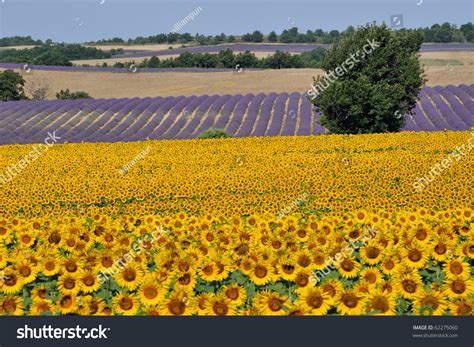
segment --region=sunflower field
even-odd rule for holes
[[[322,315],[474,315],[473,261],[474,257],[474,189],[472,177],[473,157],[468,153],[442,172],[419,193],[413,187],[415,180],[424,175],[472,136],[467,132],[405,133],[366,135],[325,135],[314,137],[291,137],[66,144],[53,146],[39,158],[14,174],[9,169],[32,151],[33,145],[0,145],[0,174],[3,180],[0,198],[0,315]],[[133,159],[146,148],[150,150],[139,160]],[[120,169],[129,162],[127,173]]]

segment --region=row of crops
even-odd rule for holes
[[[63,141],[72,142],[105,142],[138,141],[148,139],[194,139],[202,132],[211,128],[223,129],[229,134],[235,137],[262,136],[304,136],[325,134],[326,130],[319,123],[320,114],[314,112],[311,104],[305,94],[295,93],[260,93],[255,95],[250,93],[245,95],[214,95],[143,98],[63,100],[45,101],[21,101],[0,103],[0,144],[29,143],[37,143],[43,141],[48,131],[56,131]],[[442,87],[425,87],[420,94],[419,100],[412,115],[405,115],[406,123],[403,131],[419,131],[468,130],[474,126],[474,84]]]

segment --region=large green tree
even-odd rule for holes
[[[316,107],[322,114],[320,123],[333,133],[374,133],[399,131],[404,125],[403,115],[412,111],[425,81],[424,74],[419,59],[419,51],[423,38],[422,33],[413,31],[398,32],[388,29],[386,25],[369,24],[342,38],[341,42],[333,45],[326,53],[321,65],[326,72],[326,76],[318,78],[308,93]]]
[[[27,99],[25,95],[24,90],[25,81],[22,76],[18,73],[11,70],[6,70],[0,73],[0,101],[13,101]]]

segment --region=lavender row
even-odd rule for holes
[[[213,128],[223,129],[228,133],[236,137],[259,136],[273,136],[318,135],[328,132],[319,123],[320,115],[316,112],[305,94],[295,93],[267,93],[241,95],[214,95],[143,98],[34,101],[0,102],[0,144],[21,144],[42,142],[48,132],[56,131],[63,141],[74,142],[98,142],[139,141],[147,139],[190,139],[195,138],[204,131]],[[474,104],[472,94],[474,85],[462,85],[445,87],[423,88],[412,115],[405,116],[405,131],[469,130],[474,124]]]

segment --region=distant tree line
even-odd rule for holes
[[[160,34],[146,37],[138,37],[134,39],[125,40],[116,37],[111,39],[94,42],[96,44],[183,44],[194,42],[200,45],[211,45],[225,43],[233,43],[237,41],[260,43],[265,42],[296,43],[318,43],[329,44],[340,41],[343,37],[354,32],[356,28],[349,26],[346,30],[342,31],[337,30],[325,31],[321,29],[317,29],[313,31],[308,30],[304,33],[300,33],[297,27],[283,30],[279,35],[274,31],[266,35],[257,30],[251,33],[247,33],[238,38],[232,35],[227,36],[223,33],[215,36],[205,36],[200,34],[192,35],[188,33],[179,34],[179,33]],[[474,43],[474,28],[472,22],[458,26],[447,22],[442,24],[435,24],[430,27],[415,29],[401,29],[398,31],[416,31],[424,34],[423,42],[444,43],[465,42]]]
[[[128,68],[132,66],[139,68],[236,68],[258,68],[271,69],[294,68],[318,68],[325,54],[326,50],[322,48],[318,48],[298,55],[293,55],[287,52],[278,51],[264,58],[257,58],[254,53],[249,51],[236,53],[229,49],[223,50],[216,54],[206,53],[197,53],[185,52],[179,55],[179,57],[162,60],[155,56],[137,63],[133,61],[125,62],[117,62],[111,67],[118,68]],[[105,62],[101,67],[109,67]],[[84,63],[83,66],[89,66]]]
[[[330,44],[339,40],[355,31],[354,26],[349,26],[346,30],[342,31],[335,30],[325,31],[321,29],[312,30],[308,30],[304,33],[300,33],[297,27],[283,30],[279,35],[274,31],[266,35],[257,30],[251,33],[247,33],[238,38],[233,35],[226,35],[223,33],[214,36],[212,35],[207,36],[200,34],[191,35],[190,33],[165,33],[144,37],[140,36],[133,39],[125,40],[117,37],[91,42],[88,44],[108,45],[167,44],[177,44],[196,43],[199,45],[211,45],[224,43],[245,42],[253,42],[257,43],[264,42],[297,43],[321,43]],[[474,43],[474,27],[472,22],[467,23],[460,26],[446,22],[442,24],[435,24],[429,27],[414,29],[401,29],[398,31],[415,31],[422,32],[424,36],[423,42],[444,43],[458,42],[459,43],[465,42]],[[27,45],[49,45],[53,42],[49,39],[44,42],[40,40],[35,40],[28,36],[24,37],[18,36],[5,38],[0,38],[0,47]]]
[[[242,41],[247,42],[253,42],[257,43],[262,42],[301,43],[318,43],[329,44],[338,42],[344,37],[355,32],[355,28],[350,25],[347,29],[341,32],[334,30],[328,32],[321,29],[316,29],[315,31],[307,30],[306,33],[300,33],[297,27],[286,29],[278,36],[274,30],[265,38],[263,34],[259,31],[255,31],[242,36]],[[428,43],[461,43],[465,42],[474,43],[474,27],[472,23],[463,24],[459,28],[455,25],[446,22],[440,25],[436,23],[430,27],[415,29],[403,29],[397,30],[403,32],[417,32],[423,34],[423,42]]]
[[[22,37],[20,36],[16,36],[12,37],[0,38],[0,47],[18,46],[29,45],[41,45],[44,43],[40,40],[35,40],[31,38],[31,36]]]
[[[259,59],[249,52],[234,54],[224,51],[217,55],[206,53],[184,53],[175,59],[168,59],[161,61],[155,57],[139,65],[145,67],[158,67],[162,68],[183,67],[203,67],[207,68],[218,67],[225,68],[239,66],[253,68],[279,68],[318,67],[322,52],[318,50],[299,55],[278,52],[267,58]],[[6,47],[14,45],[38,45],[30,49],[15,49],[1,48],[0,53],[0,62],[5,63],[64,66],[73,66],[71,60],[106,59],[123,53],[123,49],[104,50],[77,44],[55,44],[49,39],[44,42],[40,40],[33,40],[30,36],[22,37],[17,36],[9,38],[0,38],[0,47]],[[344,38],[355,32],[354,27],[350,26],[344,31],[333,30],[327,33],[321,29],[313,31],[309,30],[305,33],[299,33],[297,27],[286,29],[278,36],[273,30],[269,35],[265,36],[258,30],[244,35],[238,40],[246,42],[319,43],[327,44],[340,42]],[[443,23],[420,29],[399,29],[401,33],[416,33],[422,37],[425,42],[445,43],[456,42],[469,42],[474,43],[474,27],[471,22],[458,27],[448,23]],[[96,44],[113,44],[182,43],[196,42],[201,45],[237,42],[235,37],[222,34],[215,36],[209,36],[173,33],[144,37],[139,37],[135,39],[130,39],[126,42],[118,37],[108,40],[99,40]],[[124,65],[119,63],[117,67]]]
[[[72,66],[71,60],[92,59],[105,59],[110,58],[115,54],[122,53],[123,50],[104,51],[100,49],[85,46],[78,44],[45,44],[29,49],[5,49],[0,51],[0,62],[5,63],[25,63],[39,65]]]

